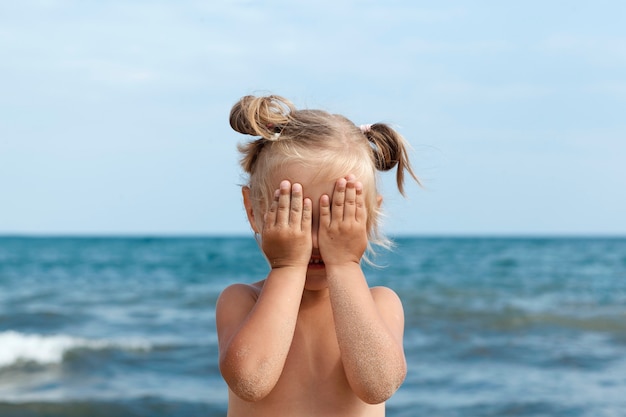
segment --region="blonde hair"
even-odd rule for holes
[[[407,153],[408,145],[401,135],[385,123],[377,123],[360,128],[345,117],[320,110],[297,110],[288,99],[275,95],[260,97],[244,96],[233,107],[230,114],[230,125],[236,132],[259,137],[246,143],[237,145],[241,155],[241,165],[248,178],[248,184],[254,210],[263,213],[269,208],[277,184],[272,183],[272,176],[284,165],[295,162],[317,169],[322,180],[334,180],[352,172],[363,184],[367,210],[368,243],[386,247],[391,244],[379,229],[381,211],[377,202],[377,171],[388,171],[397,166],[396,180],[399,191],[404,195],[404,179],[405,171],[420,184],[411,167]]]

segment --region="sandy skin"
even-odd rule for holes
[[[220,370],[229,387],[229,417],[282,416],[384,416],[384,402],[398,389],[406,374],[406,363],[402,345],[404,318],[401,302],[393,291],[384,287],[369,288],[359,264],[367,245],[366,215],[362,185],[350,175],[335,181],[317,181],[294,163],[282,172],[283,177],[270,208],[261,222],[252,207],[247,188],[243,188],[244,202],[251,225],[262,237],[262,248],[272,268],[266,279],[251,285],[237,283],[225,289],[218,300],[216,318],[220,352]]]

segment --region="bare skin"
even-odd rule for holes
[[[216,315],[220,354],[220,370],[229,387],[229,417],[286,416],[290,417],[345,416],[384,417],[384,402],[398,389],[406,374],[406,363],[402,343],[404,320],[401,302],[393,291],[384,287],[369,288],[359,264],[367,245],[366,215],[362,185],[351,176],[333,181],[318,181],[294,164],[285,170],[272,205],[261,222],[254,212],[247,189],[243,189],[244,201],[251,225],[262,237],[262,248],[272,268],[266,279],[251,285],[235,284],[225,289],[218,300]]]

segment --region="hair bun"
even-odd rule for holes
[[[287,124],[291,118],[290,113],[295,112],[295,108],[290,101],[280,96],[274,95],[259,97],[248,95],[240,99],[232,108],[230,114],[230,124],[233,129],[239,133],[271,139],[275,133],[280,132],[283,126]]]
[[[231,128],[236,131],[243,134],[253,135],[255,134],[246,116],[250,102],[255,98],[252,96],[244,96],[232,107],[229,119]]]

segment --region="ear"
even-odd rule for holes
[[[377,208],[380,208],[382,204],[383,200],[383,196],[381,195],[377,195],[376,199],[377,201]]]
[[[247,186],[243,186],[242,191],[243,201],[247,216],[249,222],[251,227],[255,233],[259,233],[259,231],[256,223],[254,214],[253,207],[250,195],[250,188]]]

